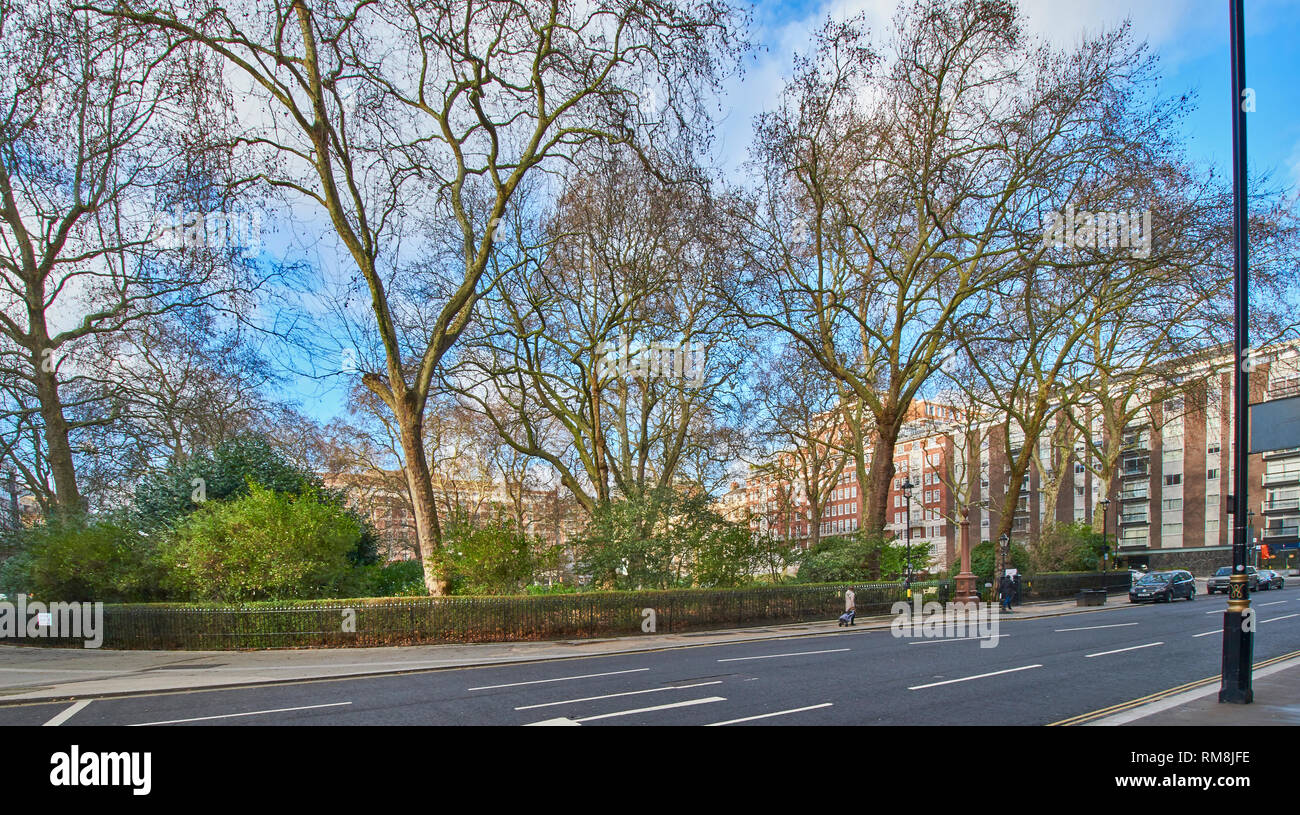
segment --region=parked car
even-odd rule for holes
[[[1194,601],[1196,591],[1194,579],[1190,572],[1182,570],[1174,570],[1165,572],[1155,572],[1145,575],[1130,588],[1129,599],[1131,603],[1146,602],[1169,602],[1174,599],[1183,598]]]
[[[1227,594],[1231,573],[1231,567],[1225,566],[1219,568],[1207,582],[1207,593],[1212,594],[1219,592]],[[1248,591],[1259,591],[1259,575],[1257,569],[1252,566],[1246,566]]]
[[[1258,571],[1258,586],[1260,590],[1283,589],[1285,580],[1283,575],[1275,570],[1264,569]]]

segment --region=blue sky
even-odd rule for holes
[[[1131,18],[1137,38],[1147,41],[1159,58],[1162,77],[1158,93],[1170,97],[1193,91],[1195,107],[1185,120],[1185,141],[1191,158],[1212,164],[1219,174],[1231,173],[1231,92],[1227,0],[1021,0],[1030,31],[1060,46],[1068,46],[1086,30],[1114,27]],[[1256,91],[1257,110],[1248,117],[1248,152],[1252,173],[1270,172],[1274,186],[1300,189],[1300,11],[1300,0],[1246,0],[1247,84]],[[863,11],[873,32],[883,32],[898,6],[896,0],[830,0],[826,2],[758,3],[754,6],[753,37],[759,48],[746,59],[744,77],[731,82],[720,91],[719,133],[714,157],[722,168],[734,170],[745,157],[754,115],[774,104],[796,51],[805,49],[828,14],[841,19]],[[324,422],[343,412],[345,395],[337,378],[332,385],[302,380],[292,389],[306,414]]]

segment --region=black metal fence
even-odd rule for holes
[[[833,619],[843,612],[845,584],[792,584],[738,589],[584,593],[535,596],[484,597],[398,598],[290,602],[227,606],[147,604],[105,605],[101,647],[113,649],[208,650],[494,642],[590,638],[638,634],[648,629],[651,609],[656,634]],[[1027,579],[1027,600],[1070,596],[1082,588],[1100,587],[1101,574],[1047,575]],[[907,597],[900,583],[853,584],[858,616],[889,614],[893,604]],[[918,582],[912,587],[923,602],[945,602],[953,595],[953,580]],[[84,639],[0,637],[0,643],[82,647]]]

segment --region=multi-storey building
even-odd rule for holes
[[[1202,574],[1230,561],[1231,522],[1228,510],[1233,471],[1233,378],[1230,355],[1189,373],[1168,399],[1154,399],[1138,420],[1124,430],[1118,464],[1108,480],[1099,477],[1100,466],[1085,459],[1086,445],[1080,444],[1063,462],[1054,501],[1036,465],[1024,473],[1010,528],[1013,541],[1034,541],[1047,523],[1091,522],[1101,506],[1108,535],[1120,564],[1189,569]],[[959,512],[970,506],[971,540],[988,540],[999,530],[1009,483],[1008,448],[1013,459],[1027,442],[995,417],[976,423],[963,423],[959,412],[937,400],[915,404],[895,449],[895,470],[887,503],[887,530],[928,550],[937,570],[954,563]],[[1298,447],[1250,456],[1249,522],[1252,540],[1282,558],[1280,565],[1300,567],[1300,451]],[[735,485],[723,501],[732,518],[749,515],[807,545],[809,509],[805,490],[767,476]],[[1250,378],[1251,403],[1300,395],[1300,349],[1292,347],[1255,366]],[[834,488],[822,520],[821,533],[828,536],[856,531],[863,492],[851,462]],[[1040,437],[1039,461],[1052,461],[1049,439]],[[1089,423],[1097,439],[1102,433],[1100,420]],[[910,512],[903,485],[912,482]],[[778,496],[789,495],[784,516]]]

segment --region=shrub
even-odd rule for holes
[[[861,531],[851,535],[822,538],[817,546],[805,553],[800,564],[797,579],[800,583],[855,582],[886,580],[901,580],[906,572],[908,548],[905,541],[870,536]],[[928,569],[930,557],[916,545],[910,548],[913,577]],[[869,567],[874,557],[878,558],[880,575],[873,575]]]
[[[26,593],[50,600],[73,601],[128,602],[162,599],[162,576],[151,542],[125,517],[117,515],[96,518],[74,515],[53,517],[45,523],[17,533],[14,540],[19,553],[8,559],[0,571],[0,590],[7,594]]]
[[[180,594],[193,599],[235,602],[268,599],[351,596],[359,592],[362,573],[351,565],[348,556],[363,536],[361,527],[350,513],[310,492],[300,495],[275,492],[252,483],[249,495],[227,502],[210,502],[186,518],[169,536],[163,548],[163,560],[170,570],[169,582]]]
[[[1001,555],[992,541],[983,541],[971,549],[971,562],[972,572],[982,581],[988,581],[992,579],[996,570],[1001,564]],[[1027,571],[1030,565],[1030,556],[1028,551],[1023,545],[1012,542],[1006,565],[1007,568],[1015,568],[1023,573]]]
[[[373,597],[421,596],[428,594],[423,579],[423,570],[419,560],[406,560],[381,565],[375,564],[364,567],[361,571],[362,596]]]
[[[554,569],[558,565],[560,550],[520,531],[511,518],[498,517],[484,524],[472,524],[463,516],[452,519],[443,540],[450,592],[454,594],[493,595],[521,594],[543,571]]]

